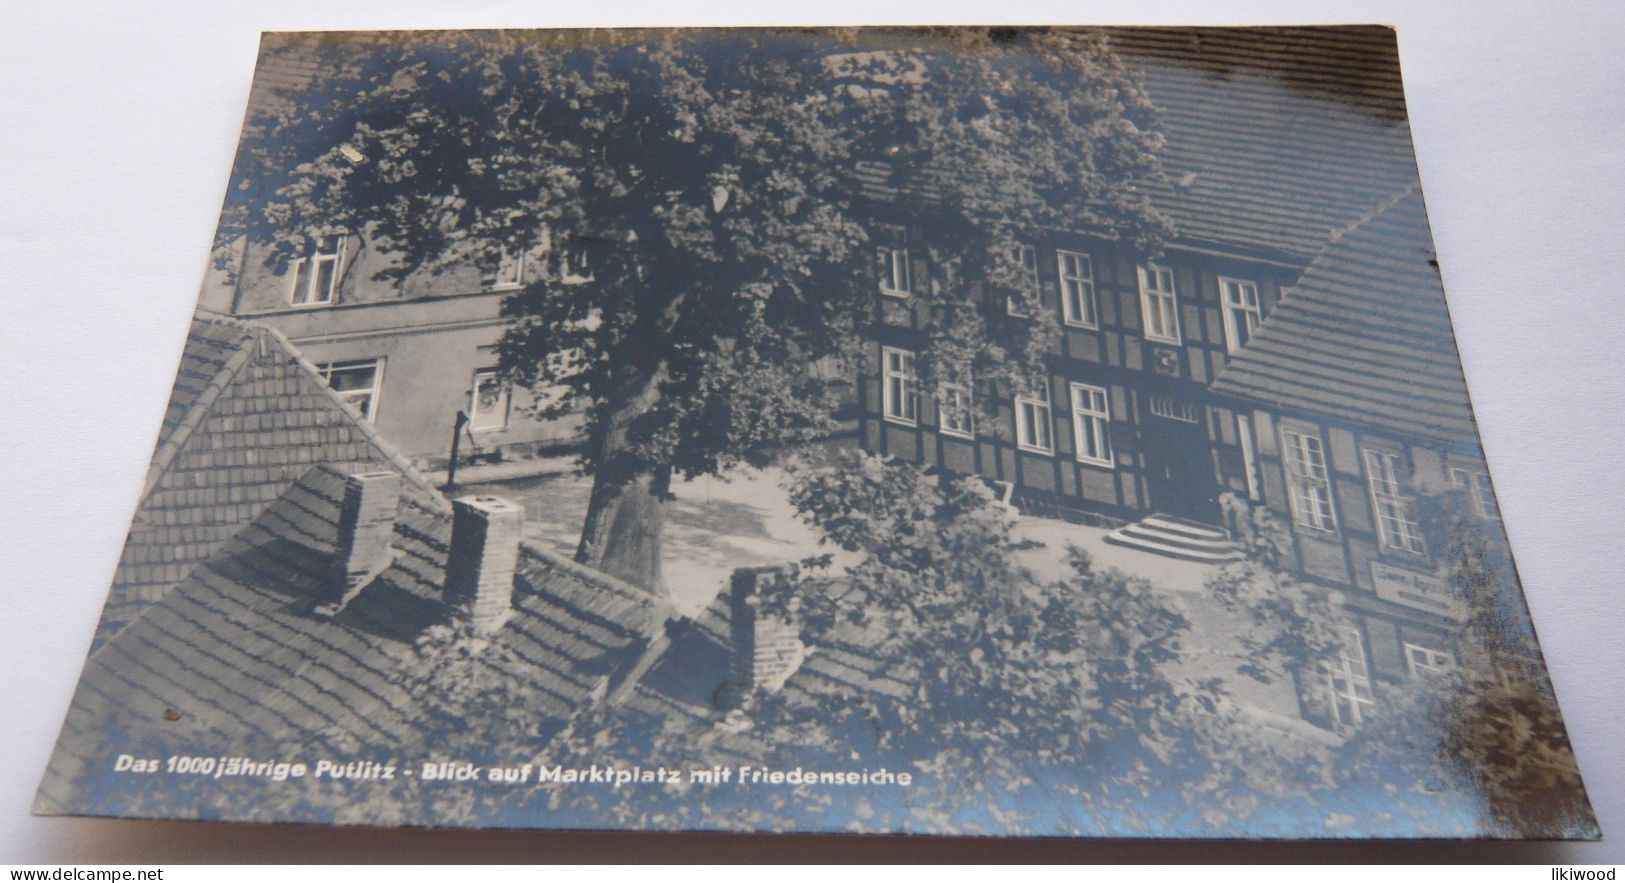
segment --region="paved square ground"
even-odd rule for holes
[[[776,468],[740,471],[729,479],[708,478],[675,482],[664,531],[664,568],[668,594],[680,613],[691,615],[701,610],[726,586],[734,568],[784,563],[834,550],[819,545],[816,532],[800,520],[787,501],[785,472]],[[1236,673],[1243,622],[1215,601],[1204,585],[1218,568],[1106,544],[1107,529],[1030,516],[1018,516],[1017,534],[1042,543],[1044,547],[1024,553],[1024,562],[1046,580],[1066,574],[1064,550],[1071,543],[1089,552],[1098,568],[1116,568],[1168,592],[1193,624],[1182,651],[1181,671],[1193,677],[1220,677],[1233,696],[1257,715],[1262,724],[1293,732],[1305,732],[1291,683],[1260,684]],[[540,463],[547,473],[464,485],[464,489],[501,494],[525,504],[528,537],[567,555],[575,552],[591,486],[590,479],[576,471],[567,459]]]

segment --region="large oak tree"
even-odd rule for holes
[[[1169,227],[1147,202],[1142,184],[1158,173],[1152,106],[1097,31],[957,29],[860,31],[477,32],[361,41],[334,37],[311,47],[326,74],[250,130],[222,234],[275,242],[273,262],[299,253],[313,230],[344,230],[399,258],[385,274],[399,277],[471,262],[492,271],[518,253],[535,255],[528,282],[504,307],[513,324],[499,347],[504,372],[539,393],[539,417],[584,411],[589,421],[583,465],[595,478],[577,558],[658,590],[662,510],[672,476],[716,474],[828,430],[876,312],[874,218],[889,215],[925,229],[932,273],[910,287],[923,324],[919,371],[926,386],[967,382],[1031,388],[1054,324],[1010,319],[1005,304],[1032,301],[1014,244],[1040,230],[1082,232],[1154,249]],[[883,206],[853,184],[857,166],[891,170],[896,197]]]

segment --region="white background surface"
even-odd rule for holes
[[[728,0],[572,4],[325,0],[282,3],[191,0],[147,8],[115,2],[2,0],[0,17],[0,319],[0,579],[0,862],[318,861],[741,858],[1297,861],[1341,860],[1606,862],[1625,856],[1618,843],[1569,846],[1498,844],[1320,844],[1316,845],[1070,844],[335,830],[30,818],[28,811],[108,586],[166,401],[232,159],[261,29],[760,23],[1385,23],[1397,26],[1422,179],[1470,388],[1528,597],[1605,837],[1625,839],[1625,757],[1620,744],[1621,679],[1625,679],[1625,456],[1625,375],[1616,346],[1625,339],[1625,183],[1625,5],[1611,3],[1455,2],[1036,2],[832,0],[771,10]]]

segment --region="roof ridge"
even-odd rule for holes
[[[586,565],[545,547],[530,539],[520,539],[521,551],[588,583],[646,603],[663,616],[657,618],[660,623],[677,615],[670,602],[646,589],[632,584],[601,570]]]
[[[215,403],[247,363],[251,354],[250,337],[246,336],[237,342],[236,350],[211,379],[208,385],[187,410],[186,414],[170,433],[161,436],[149,466],[137,504],[138,510],[145,502]],[[251,335],[253,330],[236,322],[227,324],[240,328]],[[213,320],[209,318],[199,318],[195,313],[192,322]],[[189,328],[188,339],[193,334]]]
[[[1331,247],[1339,242],[1345,235],[1354,231],[1384,213],[1414,192],[1420,187],[1419,178],[1413,178],[1407,185],[1390,194],[1369,210],[1342,227],[1333,231],[1331,237],[1315,256],[1314,260],[1318,261]]]
[[[374,448],[422,492],[428,505],[436,511],[449,515],[452,509],[440,490],[391,443],[386,439],[366,419],[351,419],[354,425]],[[280,348],[293,357],[299,367],[315,382],[318,389],[347,414],[355,418],[350,405],[341,398],[321,376],[319,371],[287,337],[274,327],[255,322],[243,324],[251,331],[256,331],[272,338]]]
[[[452,511],[439,489],[392,444],[364,419],[356,419],[349,406],[321,377],[319,371],[288,338],[276,329],[261,323],[200,309],[193,314],[192,322],[212,324],[241,330],[246,335],[236,344],[236,350],[215,374],[173,431],[162,437],[150,463],[137,504],[138,509],[157,486],[197,428],[249,360],[253,350],[251,343],[262,345],[267,340],[294,359],[320,392],[352,418],[351,422],[374,449],[416,486],[426,506],[445,515]]]

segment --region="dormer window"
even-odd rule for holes
[[[332,304],[335,299],[338,281],[341,274],[345,248],[345,236],[335,234],[312,237],[309,249],[305,255],[294,260],[290,274],[292,281],[290,303],[295,306]]]

